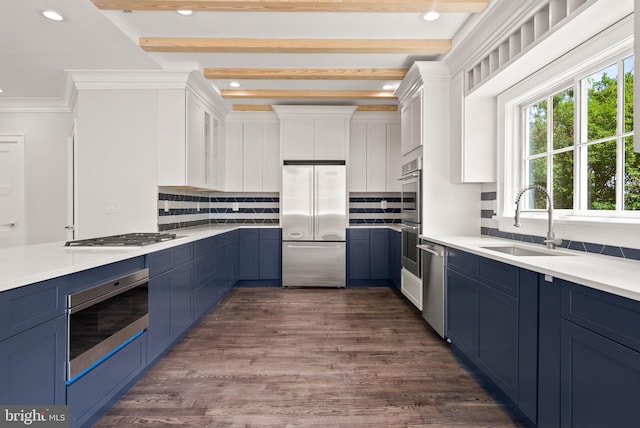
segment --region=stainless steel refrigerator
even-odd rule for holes
[[[321,164],[287,161],[283,167],[281,202],[281,223],[283,230],[282,273],[284,286],[346,287],[346,245],[347,207],[346,172],[344,162],[335,163],[327,162]]]

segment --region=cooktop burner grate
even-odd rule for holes
[[[175,239],[177,234],[169,233],[128,233],[125,234],[71,241],[66,242],[64,246],[71,247],[92,247],[96,246],[100,247],[115,246],[142,246]]]

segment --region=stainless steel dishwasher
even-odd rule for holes
[[[422,300],[422,316],[441,337],[445,338],[445,302],[444,263],[445,247],[426,241],[422,241],[417,247],[422,251],[422,283],[423,287]]]

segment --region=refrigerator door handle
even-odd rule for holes
[[[315,209],[315,204],[314,197],[309,197],[309,210],[310,214],[309,223],[309,228],[311,236],[311,239],[315,239],[315,235],[314,220],[316,216]],[[309,173],[310,174],[309,189],[310,195],[314,195],[315,172],[315,168],[312,168]]]
[[[314,241],[320,238],[316,235],[320,233],[319,232],[320,225],[319,224],[319,215],[318,211],[319,205],[318,200],[320,195],[318,194],[319,190],[320,172],[317,168],[314,168],[314,181],[313,179],[314,187],[313,191],[314,199],[314,208],[313,215],[315,224],[314,225]]]

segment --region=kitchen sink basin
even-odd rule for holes
[[[485,246],[481,248],[520,257],[543,256],[568,256],[569,254],[563,252],[559,252],[554,250],[534,249],[524,247],[520,246],[510,245],[505,246]]]

